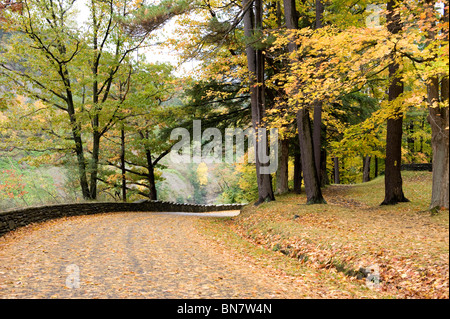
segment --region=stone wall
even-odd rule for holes
[[[21,209],[16,209],[0,212],[0,237],[8,232],[23,226],[33,223],[42,222],[48,220],[62,217],[94,214],[116,212],[195,212],[200,213],[218,211],[235,210],[239,210],[245,205],[241,204],[211,205],[185,204],[157,201],[148,201],[147,200],[132,203],[114,202],[103,202],[81,203],[38,206],[29,207]]]

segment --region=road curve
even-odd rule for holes
[[[0,298],[218,298],[295,298],[299,294],[291,286],[288,290],[282,281],[276,280],[266,272],[221,247],[198,232],[195,227],[195,217],[172,214],[146,213],[116,213],[64,218],[22,228],[0,238]]]

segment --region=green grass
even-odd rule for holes
[[[448,298],[449,217],[448,210],[432,214],[428,210],[431,193],[431,172],[403,172],[404,194],[411,202],[388,206],[379,206],[384,197],[384,178],[380,177],[370,182],[352,185],[332,185],[324,189],[324,196],[329,204],[313,205],[306,205],[306,197],[302,194],[288,194],[276,197],[276,201],[262,204],[258,207],[246,206],[238,217],[225,222],[216,221],[212,229],[223,229],[217,225],[222,223],[226,229],[258,248],[292,261],[303,268],[290,268],[283,264],[279,264],[280,269],[299,276],[304,268],[324,271],[332,277],[338,273],[354,280],[358,275],[360,269],[375,265],[380,269],[381,284],[380,293],[401,298]],[[365,278],[356,279],[364,289]]]
[[[428,209],[431,196],[431,173],[427,172],[402,171],[403,189],[405,195],[412,203],[406,205],[411,209],[424,210]],[[351,198],[372,206],[376,206],[382,202],[384,198],[384,176],[375,179],[369,182],[357,184],[351,187],[351,192],[347,195]]]

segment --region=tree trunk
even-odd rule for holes
[[[375,156],[374,161],[375,166],[374,169],[374,178],[378,177],[378,157]]]
[[[419,152],[422,153],[423,153],[423,145],[424,139],[422,135],[421,134],[420,139]],[[421,121],[421,130],[424,131],[425,123],[425,121],[427,117],[425,116],[424,116]]]
[[[121,161],[122,181],[122,186],[121,184],[122,192],[122,201],[125,202],[127,201],[127,196],[126,177],[125,158],[125,131],[123,127],[122,126],[121,133]]]
[[[64,73],[67,77],[65,81],[67,96],[67,111],[69,116],[71,127],[73,140],[76,146],[74,147],[77,159],[79,178],[83,199],[87,200],[91,199],[87,177],[86,166],[86,160],[85,162],[83,143],[81,133],[81,129],[76,117],[72,94],[70,87],[70,81],[68,77],[68,73],[66,69],[65,69]]]
[[[403,114],[400,109],[397,109],[392,117],[387,120],[386,152],[385,171],[385,198],[381,205],[390,205],[409,201],[404,195],[402,187],[401,166],[401,148],[403,128]],[[389,87],[388,100],[393,101],[403,93],[403,83],[400,75],[398,75],[399,66],[394,60],[389,66],[389,79],[392,81]],[[389,0],[387,7],[387,27],[389,32],[396,35],[401,29],[400,17],[393,11],[396,1],[394,0]]]
[[[326,203],[321,192],[319,180],[315,162],[314,150],[311,123],[308,109],[299,105],[295,105],[297,112],[297,124],[299,136],[299,140],[303,175],[305,186],[305,191],[307,198],[307,204]],[[284,0],[285,15],[286,25],[288,29],[298,29],[298,18],[294,0]],[[288,46],[289,51],[293,52],[297,49],[295,43],[291,42]]]
[[[314,153],[312,137],[310,117],[309,116],[309,112],[306,108],[302,108],[297,111],[297,121],[299,133],[299,141],[301,153],[303,177],[305,182],[305,191],[307,198],[307,204],[315,204],[326,203],[322,195],[318,176],[314,159]]]
[[[321,168],[322,144],[322,130],[324,129],[322,123],[322,113],[323,103],[320,101],[316,101],[312,104],[314,105],[313,122],[313,139],[314,151],[315,163],[318,177],[321,182],[321,186],[326,185],[322,182],[323,180],[323,172]],[[323,18],[324,6],[321,0],[316,0],[315,4],[316,8],[316,15],[315,28],[318,29],[323,27]],[[326,162],[325,164],[325,171],[326,169]],[[320,63],[316,66],[319,67]]]
[[[100,142],[98,104],[99,100],[98,83],[98,74],[99,62],[98,55],[100,54],[98,51],[98,29],[97,18],[95,12],[95,8],[93,8],[93,13],[92,17],[93,21],[93,46],[94,52],[92,60],[91,68],[93,80],[92,87],[92,100],[94,112],[91,122],[92,128],[93,147],[92,154],[92,158],[90,168],[90,193],[92,199],[96,199],[97,191],[97,176],[99,156]]]
[[[147,149],[146,152],[147,163],[148,173],[147,178],[149,185],[149,198],[152,200],[157,200],[157,193],[155,179],[153,161],[152,163],[151,153],[149,149]]]
[[[98,165],[99,161],[100,139],[100,135],[98,131],[98,126],[94,128],[93,137],[93,146],[91,163],[90,168],[90,194],[91,194],[90,198],[92,199],[96,199],[97,193],[97,187]]]
[[[297,151],[299,152],[295,152],[294,159],[294,177],[293,184],[294,192],[298,194],[302,193],[301,192],[302,178],[302,170],[301,161],[300,150]]]
[[[250,80],[249,82],[250,86],[252,122],[256,137],[255,157],[258,188],[258,193],[259,197],[255,205],[257,205],[265,201],[275,200],[273,192],[270,174],[264,174],[259,171],[263,165],[260,159],[260,147],[267,149],[267,145],[263,145],[259,142],[261,137],[259,129],[264,127],[263,119],[265,110],[264,99],[264,56],[262,50],[255,50],[250,44],[246,44],[246,50],[247,60]],[[243,18],[244,24],[244,34],[248,42],[256,34],[262,31],[262,0],[255,0],[255,12],[251,4],[245,13]],[[243,0],[243,8],[246,8],[251,0]]]
[[[365,156],[363,159],[363,182],[367,182],[370,181],[370,167],[371,157],[369,156]]]
[[[276,194],[283,194],[288,192],[288,173],[289,151],[289,139],[281,139],[279,142],[279,156],[277,173],[276,178]]]
[[[413,136],[415,127],[414,126],[414,122],[412,119],[408,124],[408,132],[407,141],[408,149],[411,155],[413,156],[415,152],[415,139]]]
[[[407,202],[409,201],[404,195],[402,187],[401,166],[401,152],[402,130],[402,121],[401,117],[396,119],[387,119],[387,137],[385,167],[385,198],[381,205],[392,205],[401,202]]]
[[[321,167],[322,139],[322,103],[318,101],[314,103],[313,122],[313,140],[314,156],[315,164],[319,180],[320,181],[322,180]],[[321,186],[323,186],[322,184],[321,182]]]
[[[441,77],[441,81],[439,84],[439,76],[433,77],[427,87],[428,93],[429,113],[428,118],[432,131],[432,136],[431,143],[433,152],[432,163],[433,168],[432,187],[432,195],[430,208],[444,208],[449,209],[449,109],[448,105],[444,108],[434,104],[438,102],[448,102],[449,98],[449,80],[448,76]],[[449,18],[448,11],[440,18],[448,24]],[[432,40],[435,36],[434,32],[429,32],[428,38]],[[449,3],[445,0],[445,10],[448,10]],[[445,39],[448,45],[448,32]],[[432,4],[435,1],[427,1]]]
[[[323,19],[324,5],[322,1],[323,0],[315,0],[315,10],[316,12],[315,29],[318,29],[323,27]]]
[[[83,142],[80,133],[78,129],[73,127],[72,130],[73,139],[75,144],[75,151],[77,159],[79,179],[83,198],[87,200],[91,199],[88,182],[86,174],[86,163],[84,155]],[[72,123],[72,126],[77,125]]]
[[[442,108],[436,107],[431,107],[435,102],[439,101],[439,81],[437,77],[432,79],[431,83],[428,86],[428,102],[430,105],[428,119],[430,123],[432,131],[432,139],[431,141],[433,153],[432,166],[433,166],[432,189],[431,208],[442,207],[449,209],[449,107]],[[441,88],[440,93],[442,102],[449,99],[449,82],[448,78],[441,79]]]
[[[327,153],[325,145],[323,142],[321,150],[320,172],[320,186],[323,187],[330,184],[330,180],[327,173]],[[325,130],[323,130],[323,133],[325,133]],[[322,141],[325,142],[325,139]]]
[[[338,157],[334,157],[333,159],[334,163],[334,183],[336,184],[340,184],[340,180],[339,163],[339,159]]]

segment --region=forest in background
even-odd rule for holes
[[[348,0],[312,1],[243,1],[173,0],[153,1],[99,0],[85,1],[90,14],[83,26],[77,25],[75,0],[12,1],[4,0],[1,5],[0,104],[0,209],[52,202],[69,202],[85,200],[137,200],[143,198],[202,203],[264,202],[289,191],[306,193],[308,203],[324,203],[320,189],[331,183],[342,184],[366,182],[378,176],[385,175],[385,197],[379,203],[392,204],[409,200],[402,190],[401,163],[433,163],[433,190],[430,207],[448,207],[448,12],[448,1],[352,1]],[[180,126],[191,131],[193,119],[201,119],[203,128],[213,127],[222,132],[227,128],[279,128],[278,171],[271,175],[258,174],[259,158],[255,163],[172,164],[168,156],[175,141],[170,139],[170,131]],[[199,67],[185,76],[175,75],[173,65],[148,62],[144,53],[152,50],[155,42],[177,52],[182,62],[194,59],[200,61]],[[177,19],[174,36],[163,43],[158,43],[158,31],[171,19]]]

